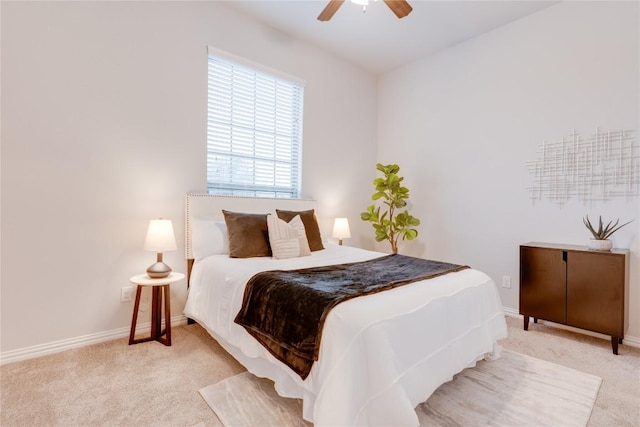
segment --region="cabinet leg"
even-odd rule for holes
[[[524,330],[527,331],[529,326],[529,317],[528,315],[524,315]]]
[[[538,323],[538,318],[534,317],[534,323],[538,324],[536,323]]]
[[[612,336],[611,338],[611,342],[612,346],[613,354],[618,355],[618,345],[621,340],[619,337],[616,337]]]

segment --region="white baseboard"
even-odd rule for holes
[[[539,319],[538,322],[542,324],[552,326],[557,328],[562,329],[595,337],[603,339],[610,340],[611,338],[610,336],[594,332],[552,322]],[[626,335],[625,336],[622,344],[632,347],[640,348],[640,338],[632,336]],[[506,316],[520,318],[518,319],[523,319],[523,316],[516,310],[507,307],[503,307],[503,310]]]
[[[108,331],[72,338],[35,346],[4,352],[0,354],[0,365],[43,356],[68,350],[108,341],[129,336],[130,331],[130,327],[124,327]],[[604,339],[610,340],[609,336],[547,321],[539,320],[540,323]],[[640,348],[640,338],[627,335],[624,339],[624,345]],[[187,323],[187,318],[183,315],[171,317],[171,325],[176,326]],[[503,307],[504,315],[522,319],[522,315],[516,310],[507,307]],[[149,333],[151,326],[151,322],[141,324],[137,325],[136,334]]]
[[[58,341],[15,350],[4,352],[0,354],[0,365],[38,357],[63,351],[130,336],[130,326],[112,330]],[[136,335],[144,333],[149,333],[151,329],[151,322],[147,322],[136,325]],[[183,315],[171,317],[171,327],[187,323],[187,318]]]

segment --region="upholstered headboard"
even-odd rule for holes
[[[254,213],[268,213],[273,212],[277,209],[295,211],[300,210],[316,209],[316,201],[305,199],[267,198],[234,197],[228,196],[220,196],[205,194],[186,193],[185,214],[185,256],[187,260],[187,270],[189,276],[193,263],[192,238],[191,234],[192,230],[191,224],[193,219],[224,220],[222,209],[235,212]]]

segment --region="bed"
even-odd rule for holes
[[[412,283],[390,290],[348,300],[334,307],[325,319],[318,359],[305,379],[277,359],[233,320],[241,308],[246,282],[256,273],[267,270],[289,270],[370,260],[386,254],[324,242],[324,249],[315,251],[309,256],[280,259],[268,257],[232,258],[225,251],[226,240],[222,210],[252,213],[268,213],[280,209],[299,211],[315,209],[316,203],[310,200],[258,199],[189,194],[186,198],[186,257],[188,261],[189,289],[184,315],[198,323],[253,375],[272,379],[280,396],[303,399],[303,418],[319,426],[382,425],[419,425],[414,408],[429,397],[440,385],[452,379],[453,375],[483,359],[499,357],[500,348],[496,341],[506,337],[506,325],[495,283],[486,274],[471,268]]]

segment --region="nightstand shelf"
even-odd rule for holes
[[[170,302],[170,284],[184,279],[184,274],[180,273],[172,272],[167,278],[153,279],[146,274],[137,275],[130,278],[131,283],[137,285],[136,295],[129,339],[129,345],[155,340],[167,346],[171,346],[171,325]],[[146,286],[152,287],[151,316],[151,329],[149,337],[139,338],[135,338],[135,332],[136,328],[142,288]],[[163,299],[164,304],[165,330],[161,330]]]

